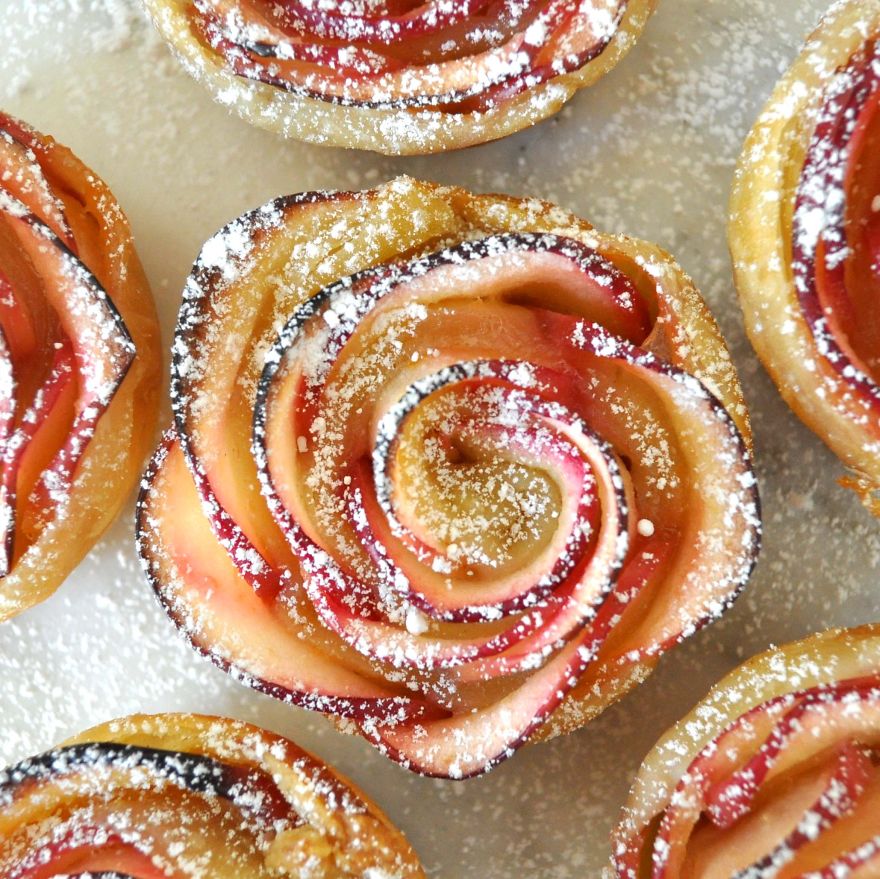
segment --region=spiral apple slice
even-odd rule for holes
[[[242,399],[241,385],[257,383],[262,368],[248,346],[227,358],[227,333],[250,339],[255,349],[273,344],[272,325],[319,288],[323,280],[334,278],[338,263],[355,267],[391,257],[395,244],[405,249],[420,247],[440,233],[449,216],[439,199],[429,199],[425,210],[425,188],[390,187],[381,193],[306,193],[274,201],[239,218],[207,242],[185,290],[172,353],[171,395],[178,437],[204,503],[212,507],[211,523],[221,541],[267,595],[278,590],[280,572],[298,565],[260,502],[255,473],[249,462],[251,412],[249,400]],[[375,230],[368,220],[372,215],[386,218],[388,223]],[[345,242],[338,236],[349,222],[354,226]],[[242,453],[234,456],[223,454],[232,442]],[[265,309],[272,314],[268,320],[260,313]]]
[[[848,683],[839,688],[819,689],[808,692],[787,712],[755,755],[727,779],[714,785],[707,793],[707,809],[714,823],[723,828],[729,827],[750,811],[755,797],[762,786],[786,770],[794,760],[805,762],[814,754],[818,754],[844,736],[860,741],[871,741],[871,733],[880,719],[880,694],[875,683],[870,683],[864,691]]]
[[[706,721],[698,728],[687,717],[649,755],[615,836],[614,858],[617,876],[630,878],[675,879],[686,876],[707,879],[784,879],[871,875],[880,799],[880,774],[877,770],[880,741],[880,669],[876,626],[858,630],[828,633],[764,654],[729,676],[692,715]]]
[[[532,411],[576,445],[598,480],[598,491],[603,520],[592,554],[582,561],[575,556],[571,564],[577,574],[563,600],[546,601],[538,599],[526,604],[526,619],[513,618],[510,628],[478,641],[450,642],[424,637],[415,640],[393,623],[402,606],[420,591],[417,584],[410,590],[401,571],[383,548],[377,593],[378,603],[364,612],[347,607],[346,597],[370,592],[352,583],[349,574],[333,562],[326,550],[318,546],[303,530],[275,491],[270,457],[286,462],[284,437],[289,434],[289,411],[284,403],[268,399],[274,388],[268,383],[264,411],[262,401],[257,403],[255,457],[265,479],[269,502],[303,566],[305,587],[327,626],[338,633],[358,651],[402,665],[448,668],[469,660],[502,652],[534,629],[543,627],[542,646],[566,638],[574,627],[595,613],[595,607],[611,588],[628,549],[627,507],[620,470],[606,447],[590,438],[582,423],[559,407],[539,406]],[[502,364],[464,362],[444,373],[432,375],[412,386],[403,397],[411,400],[390,420],[380,419],[379,433],[390,429],[406,414],[405,406],[425,397],[429,386],[436,391],[467,377],[494,378],[505,374]],[[504,607],[484,604],[467,608],[467,613],[454,615],[456,621],[501,619]],[[585,522],[576,520],[549,546],[563,557],[569,550],[569,536],[580,531]],[[523,419],[531,412],[523,394],[508,395],[504,405]],[[558,583],[543,584],[549,589],[569,582],[566,576]],[[370,623],[370,610],[385,622]],[[356,508],[352,513],[355,523],[364,513]],[[275,380],[275,370],[270,364],[268,382]],[[376,479],[380,496],[384,478]],[[373,458],[384,459],[383,451],[377,451]],[[284,402],[284,389],[280,389],[277,396]],[[295,504],[295,491],[286,497]],[[391,444],[388,435],[379,444]],[[493,385],[496,393],[504,386]]]
[[[281,333],[265,369],[255,411],[254,455],[271,509],[302,564],[307,564],[305,586],[327,625],[343,634],[338,622],[340,612],[354,622],[361,611],[347,611],[339,601],[331,605],[324,599],[333,593],[350,596],[358,593],[347,572],[327,561],[328,544],[316,542],[318,528],[296,484],[300,461],[310,457],[298,438],[311,435],[315,424],[327,420],[316,408],[337,360],[361,321],[383,319],[375,315],[392,308],[418,315],[433,301],[474,296],[480,284],[486,295],[519,288],[553,264],[558,283],[570,284],[610,324],[622,332],[637,333],[639,315],[632,297],[616,290],[616,271],[578,243],[549,236],[511,236],[477,242],[395,269],[371,272],[329,288],[308,302]],[[604,490],[603,507],[609,523],[594,557],[597,563],[585,576],[569,602],[568,626],[576,625],[613,583],[613,573],[626,553],[626,518],[612,513],[615,507],[625,510],[618,466],[604,451],[601,458],[581,445],[601,486],[620,483],[613,491]],[[367,635],[367,623],[357,620],[357,631],[346,637],[350,644],[372,656],[380,643],[393,662],[447,665],[506,647],[507,640],[491,639],[476,653],[473,641],[457,647],[426,638],[416,641],[381,625],[375,637]],[[403,413],[424,395],[424,384],[441,386],[480,369],[480,364],[462,361],[447,375],[425,377],[403,393],[403,410],[397,401],[388,401]],[[401,611],[393,595],[402,572],[388,558],[385,567],[385,584],[374,587],[392,602],[384,609],[375,608],[387,620]],[[571,629],[562,624],[549,630],[548,643],[567,636]],[[388,510],[388,499],[382,500],[384,477],[377,477],[378,504]],[[383,418],[381,407],[371,418],[379,432]],[[483,606],[484,618],[490,609],[497,618],[500,608]],[[386,429],[393,429],[401,419],[393,417]],[[348,448],[350,461],[358,457]],[[563,528],[561,550],[567,539]],[[340,488],[327,484],[331,493]],[[487,373],[496,371],[487,363]]]
[[[696,778],[709,787],[704,794],[705,818],[699,822],[699,807],[692,804],[683,812],[667,811],[658,831],[653,850],[664,855],[654,858],[655,876],[671,877],[689,869],[704,870],[707,875],[775,876],[787,863],[796,861],[798,851],[857,807],[873,774],[871,756],[853,743],[862,740],[846,738],[846,730],[838,731],[831,711],[825,710],[806,727],[798,742],[786,743],[785,760],[765,760],[766,749],[781,728],[777,725],[759,753],[740,769],[710,785],[711,777],[718,778],[720,768],[705,762],[700,775],[689,769],[689,782]],[[785,728],[798,712],[800,704],[781,721]],[[854,713],[854,702],[839,711]],[[744,777],[749,779],[744,791],[738,787]],[[754,781],[749,773],[757,763],[757,772]],[[827,709],[830,697],[827,692],[822,698]],[[718,753],[722,744],[712,745],[712,753]],[[877,718],[865,718],[868,727]],[[688,785],[681,785],[683,798]]]
[[[296,480],[309,480],[311,454],[299,438],[314,435],[313,425],[320,419],[325,435],[345,428],[333,426],[321,399],[347,399],[333,378],[345,374],[344,356],[361,323],[389,321],[398,310],[428,320],[422,313],[432,301],[448,302],[458,296],[487,296],[485,289],[509,289],[550,260],[570,261],[581,269],[587,289],[613,291],[614,285],[596,279],[617,274],[571,241],[527,236],[484,240],[392,271],[371,272],[331,288],[306,303],[281,334],[269,357],[255,411],[254,455],[270,507],[301,563],[305,587],[324,624],[364,655],[404,667],[448,669],[516,647],[522,663],[533,668],[548,664],[517,698],[509,697],[485,713],[483,728],[472,713],[461,720],[443,719],[371,735],[420,771],[433,774],[452,760],[453,772],[468,775],[491,766],[545,720],[595,656],[608,627],[589,625],[602,601],[614,590],[616,575],[629,550],[622,477],[613,458],[598,459],[580,445],[600,486],[619,484],[617,501],[606,490],[601,497],[602,529],[587,565],[579,570],[570,589],[565,577],[558,594],[539,602],[478,642],[466,637],[452,642],[421,633],[416,636],[399,625],[410,593],[425,593],[416,583],[410,589],[390,550],[382,550],[378,584],[369,587],[332,559],[340,544],[328,540]],[[716,533],[725,548],[715,563],[704,555],[681,580],[692,583],[703,604],[685,609],[694,619],[709,617],[732,596],[751,568],[754,520],[742,498],[754,485],[749,472],[736,470],[744,452],[736,433],[698,383],[682,375],[668,375],[651,356],[606,333],[601,327],[573,323],[570,341],[580,357],[610,358],[628,366],[668,397],[667,408],[687,410],[689,423],[681,425],[681,439],[696,455],[712,449],[711,460],[689,462],[693,471],[712,476],[704,491],[703,522],[695,526],[696,542]],[[413,408],[449,384],[491,380],[488,393],[501,397],[508,417],[527,424],[533,408],[522,388],[510,394],[496,382],[524,365],[528,384],[534,383],[532,364],[500,364],[460,361],[453,366],[418,380],[395,402],[370,414],[378,440],[373,455],[378,505],[390,519],[392,533],[402,527],[393,514],[385,462],[395,434]],[[623,305],[631,299],[597,296],[606,321],[621,332],[638,333],[635,315]],[[566,660],[547,662],[547,655],[559,651],[580,627],[585,629]],[[695,435],[693,411],[702,399],[704,435]],[[715,485],[718,456],[726,460],[726,483]],[[346,445],[346,459],[357,459],[356,445]],[[452,749],[463,747],[468,759],[453,759]],[[331,483],[323,476],[330,494],[346,481]],[[353,509],[355,524],[366,513]],[[502,617],[497,605],[488,619]],[[334,466],[326,454],[321,468]],[[722,539],[725,530],[741,537]],[[471,757],[470,743],[481,745]],[[563,529],[560,547],[568,540]],[[509,719],[499,726],[497,716]]]
[[[8,879],[42,879],[63,874],[120,875],[146,879],[201,876],[236,877],[303,876],[306,869],[340,877],[355,877],[386,869],[406,878],[424,875],[404,839],[375,808],[339,776],[287,740],[235,721],[187,715],[125,718],[87,732],[72,743],[8,769],[0,777],[0,866]]]
[[[143,565],[163,606],[184,633],[193,647],[223,669],[260,690],[297,706],[352,717],[420,714],[426,706],[399,688],[382,684],[370,671],[337,654],[331,642],[303,620],[269,604],[235,565],[226,548],[211,538],[211,525],[205,518],[203,505],[186,465],[182,451],[171,436],[167,436],[147,471],[137,513],[139,544]],[[293,593],[296,583],[290,582],[284,591]],[[161,540],[162,553],[155,551]]]
[[[747,445],[748,427],[729,360],[697,294],[664,254],[642,243],[604,236],[548,207],[400,179],[367,194],[313,194],[275,201],[233,222],[206,244],[188,283],[174,344],[173,391],[175,422],[142,487],[137,542],[148,574],[167,612],[195,648],[256,689],[340,718],[402,764],[425,774],[460,777],[487,771],[528,741],[566,729],[576,717],[612,702],[687,633],[717,617],[736,596],[750,573],[759,544],[759,508]]]
[[[621,588],[609,590],[608,609],[604,608],[518,691],[488,708],[446,719],[419,721],[405,727],[365,729],[393,755],[425,774],[439,774],[450,764],[456,777],[478,773],[496,764],[529,737],[582,681],[585,671],[594,663],[627,605],[633,600],[632,583],[622,578]],[[706,503],[695,531],[698,540],[728,535],[729,542],[716,559],[682,557],[677,575],[692,588],[680,595],[675,612],[661,608],[667,631],[656,634],[656,646],[642,648],[645,656],[666,645],[669,623],[684,616],[701,622],[712,618],[734,597],[752,569],[755,538],[754,512],[750,502],[734,501],[746,488],[746,498],[754,484],[749,471],[732,469],[724,475],[729,482],[719,485],[714,476],[704,484]],[[651,356],[610,338],[600,328],[579,328],[579,340],[601,356],[611,356],[637,371],[644,370],[669,396],[671,404],[688,412],[687,434],[692,454],[701,456],[709,450],[741,461],[743,452],[738,435],[707,392],[689,376],[678,374],[657,363]],[[516,646],[517,659],[504,669],[509,673],[536,666],[552,643],[563,643],[567,632],[552,615],[541,631]],[[703,463],[691,462],[695,472],[716,473],[707,456]],[[465,669],[465,678],[474,675],[474,669]],[[481,676],[492,666],[481,664]],[[583,614],[584,605],[573,603]],[[706,435],[698,434],[697,423]]]
[[[739,873],[736,879],[763,879],[778,876],[782,867],[791,864],[795,869],[799,851],[807,846],[820,834],[825,833],[839,821],[854,811],[865,793],[870,780],[875,773],[871,756],[847,741],[841,746],[826,773],[825,785],[820,796],[804,813],[791,833],[759,861]]]

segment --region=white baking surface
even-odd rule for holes
[[[778,77],[825,6],[825,0],[663,0],[642,41],[617,70],[595,87],[579,95],[560,117],[503,142],[445,156],[394,160],[283,141],[233,118],[182,72],[144,24],[133,0],[0,0],[0,105],[67,144],[109,182],[129,217],[157,299],[167,349],[183,282],[201,242],[226,221],[273,196],[305,189],[363,187],[402,172],[470,187],[551,198],[603,227],[653,239],[674,253],[700,285],[731,344],[753,415],[765,516],[765,549],[757,573],[732,613],[665,658],[653,679],[585,730],[524,751],[485,778],[464,782],[429,781],[405,773],[358,739],[338,734],[326,721],[247,690],[189,651],[165,617],[139,573],[133,549],[131,506],[53,599],[0,627],[0,762],[20,759],[96,722],[134,711],[189,710],[233,715],[290,735],[339,767],[377,799],[410,837],[433,878],[466,879],[598,877],[608,857],[607,836],[640,760],[659,735],[733,665],[772,642],[784,641],[833,624],[854,624],[880,618],[880,527],[835,481],[842,471],[834,458],[787,410],[758,364],[744,337],[731,280],[724,235],[727,194],[738,147]]]

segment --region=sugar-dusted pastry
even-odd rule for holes
[[[746,143],[737,173],[732,202],[730,241],[738,289],[751,342],[789,405],[831,448],[851,473],[842,483],[856,490],[873,513],[880,514],[875,492],[880,488],[880,237],[880,0],[846,0],[834,4],[774,93]]]
[[[290,741],[254,726],[223,718],[183,714],[137,715],[94,727],[53,750],[0,771],[0,874],[6,879],[49,879],[53,877],[108,877],[128,879],[356,879],[424,879],[424,873],[404,837],[370,801],[341,776]]]
[[[143,0],[158,29],[188,69],[211,90],[216,99],[253,124],[305,141],[398,154],[434,153],[490,141],[523,129],[557,112],[578,89],[592,84],[614,67],[636,42],[657,0],[444,0],[373,2],[273,2],[269,0]]]
[[[165,609],[197,649],[256,689],[337,718],[341,729],[360,733],[393,759],[420,773],[458,778],[485,772],[526,742],[577,728],[643,679],[664,651],[726,609],[749,576],[759,543],[758,504],[748,448],[750,433],[738,381],[717,327],[688,277],[654,245],[600,232],[548,203],[471,193],[403,178],[360,193],[312,193],[277,199],[235,220],[205,244],[186,286],[173,348],[172,387],[175,424],[152,463],[140,502],[139,549]]]
[[[880,626],[828,631],[754,657],[721,681],[695,709],[668,732],[645,759],[613,838],[614,874],[621,879],[866,879],[880,875]]]
[[[128,223],[106,185],[64,146],[0,112],[0,620],[6,619],[50,596],[108,526],[135,485],[154,436],[159,388],[159,334],[151,293],[133,245]]]

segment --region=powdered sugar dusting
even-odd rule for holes
[[[64,0],[15,4],[0,8],[0,34],[24,5],[41,7],[61,63],[29,54],[27,86],[7,98],[5,106],[68,143],[109,180],[131,220],[157,296],[168,345],[185,277],[204,239],[233,216],[282,192],[319,188],[358,189],[404,173],[471,187],[548,197],[606,228],[644,236],[671,251],[696,278],[731,344],[753,415],[767,529],[763,561],[741,601],[724,620],[677,649],[638,693],[577,734],[529,749],[482,781],[458,785],[408,777],[355,738],[335,735],[322,721],[250,692],[198,660],[177,638],[145,588],[132,557],[130,523],[125,516],[55,600],[0,629],[1,756],[11,761],[43,749],[76,730],[127,711],[185,708],[235,714],[295,735],[363,784],[407,831],[433,876],[448,879],[472,874],[507,879],[512,862],[537,879],[597,877],[608,856],[607,836],[636,767],[663,730],[686,711],[724,671],[773,640],[787,640],[824,624],[877,618],[876,580],[880,551],[876,526],[835,483],[839,465],[782,404],[745,341],[731,283],[724,239],[724,213],[732,168],[742,140],[775,82],[826,5],[823,0],[783,3],[767,0],[663,0],[639,47],[611,76],[578,97],[557,120],[500,143],[443,158],[394,161],[283,142],[246,126],[210,103],[144,27],[120,53],[85,55],[95,34],[113,24],[109,17],[79,37],[85,18]]]

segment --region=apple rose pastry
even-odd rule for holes
[[[133,245],[129,225],[106,185],[63,146],[0,112],[0,621],[46,599],[63,581],[113,519],[136,481],[153,439],[159,384],[158,328],[150,291]]]
[[[829,631],[756,656],[722,680],[698,706],[663,737],[644,762],[613,838],[613,858],[617,877],[626,879],[868,879],[880,873],[880,626]]]
[[[823,439],[852,472],[842,483],[857,491],[874,514],[880,514],[880,502],[873,495],[880,486],[880,317],[876,304],[880,293],[880,0],[851,0],[835,4],[779,86],[747,141],[734,187],[730,239],[738,288],[751,341],[791,408]]]
[[[251,725],[227,719],[184,714],[132,716],[96,727],[53,750],[0,772],[0,873],[6,879],[40,879],[81,876],[133,879],[202,879],[268,879],[275,876],[308,879],[424,879],[424,872],[403,836],[374,805],[349,782],[289,740]]]
[[[139,515],[139,546],[146,569],[167,611],[197,649],[257,689],[337,718],[408,768],[430,775],[461,777],[485,772],[527,741],[578,727],[645,677],[663,651],[722,611],[747,579],[758,547],[758,501],[747,447],[749,430],[737,380],[717,328],[691,283],[665,253],[646,243],[602,234],[554,206],[400,179],[375,190],[358,193],[313,193],[278,199],[232,222],[206,243],[187,284],[174,343],[172,390],[176,420],[145,480]]]
[[[439,152],[494,140],[529,126],[557,112],[578,89],[592,84],[615,66],[637,40],[657,0],[437,0],[361,0],[339,3],[257,0],[143,0],[157,27],[192,74],[207,84],[218,101],[231,106],[250,123],[309,142],[373,150],[395,155]]]

